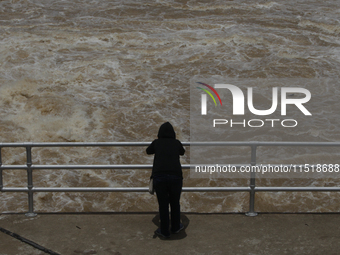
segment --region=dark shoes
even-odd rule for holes
[[[161,229],[159,227],[154,233],[160,237],[164,238],[168,238],[171,236],[169,235],[164,235],[161,233]]]
[[[171,231],[171,233],[176,234],[177,234],[182,230],[185,228],[183,224],[181,222],[180,224],[180,228],[176,231]]]
[[[154,233],[160,237],[164,238],[168,238],[171,236],[169,235],[165,235],[161,233],[161,229],[159,227]],[[180,222],[180,227],[179,229],[175,231],[171,231],[172,234],[178,234],[179,232],[185,228],[183,224],[181,223]]]

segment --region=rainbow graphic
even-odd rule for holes
[[[220,97],[216,90],[211,86],[207,84],[201,82],[197,82],[197,83],[205,86],[210,89],[210,90],[214,92],[214,93],[217,97],[218,98],[221,105],[222,107],[222,102]],[[216,101],[215,99],[211,92],[206,89],[199,87],[197,87],[197,88],[202,90],[206,92],[213,100],[215,104],[216,107],[217,105]]]

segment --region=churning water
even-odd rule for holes
[[[238,1],[164,1],[52,0],[2,0],[0,4],[0,142],[54,142],[153,141],[161,123],[169,120],[174,126],[180,141],[190,141],[190,87],[195,77],[202,79],[216,76],[236,79],[301,78],[329,81],[309,88],[317,104],[312,109],[313,121],[298,132],[290,131],[284,134],[272,132],[267,136],[259,131],[253,134],[247,134],[248,140],[303,141],[339,141],[339,88],[338,84],[340,61],[340,30],[338,0]],[[156,197],[142,193],[35,193],[35,211],[157,211]],[[33,174],[34,185],[52,187],[129,187],[147,186],[150,170],[35,170]],[[33,164],[152,164],[152,157],[145,155],[145,148],[77,148],[33,149]],[[282,193],[257,193],[255,211],[340,211],[337,193]],[[183,211],[206,212],[239,212],[248,210],[248,193],[183,193],[181,202]],[[257,185],[278,186],[335,186],[340,184],[337,178],[329,179],[275,179],[261,180]],[[27,211],[27,193],[1,193],[0,211]],[[223,179],[194,179],[184,170],[185,186],[245,186],[249,180]],[[325,163],[335,157],[319,149],[297,159],[287,152],[285,163],[305,163],[317,159]],[[4,174],[4,185],[8,187],[26,187],[26,172],[21,170],[6,170]],[[25,164],[25,149],[4,149],[2,151],[3,164]],[[241,132],[234,134],[229,140],[240,140],[244,137]],[[186,154],[181,163],[189,163],[189,147]],[[270,158],[270,151],[264,149],[263,154]]]

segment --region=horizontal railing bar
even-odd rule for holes
[[[184,187],[183,186],[182,191],[187,192],[220,192],[225,191],[242,192],[248,192],[250,191],[250,187]]]
[[[0,191],[3,192],[28,192],[28,188],[26,187],[3,187]]]
[[[305,192],[316,191],[314,192],[320,191],[325,192],[340,191],[340,187],[255,187],[255,191],[262,192],[295,192],[293,191],[300,192]]]
[[[150,188],[146,187],[69,187],[65,188],[63,187],[59,188],[59,187],[55,188],[45,187],[34,187],[32,192],[148,192]],[[247,187],[183,187],[182,190],[184,192],[215,192],[228,191],[241,192],[239,191],[249,192],[251,188]]]
[[[151,169],[152,167],[152,165],[144,165],[136,164],[132,164],[130,165],[33,165],[30,167],[34,170],[49,169],[53,170],[58,169],[76,169],[80,170],[82,169],[86,170],[91,169]]]
[[[191,142],[190,141],[189,146],[340,146],[340,142],[260,142],[256,141],[252,142],[236,142],[238,141],[232,142],[222,142],[212,141],[210,142]]]
[[[35,143],[0,143],[0,147],[94,147],[92,146],[98,147],[102,147],[109,146],[107,147],[126,146],[147,146],[151,144],[151,142],[56,142],[50,143],[46,142],[42,143]],[[213,141],[209,142],[181,142],[185,146],[245,146],[340,146],[340,142],[260,142],[256,141],[252,142],[240,142],[234,141],[224,142]]]
[[[23,170],[27,170],[27,165],[2,165],[1,167],[0,165],[0,169],[5,170],[18,170],[22,169]]]
[[[33,165],[29,167],[33,170],[42,170],[42,169],[46,170],[67,169],[79,169],[77,170],[85,169],[83,170],[92,169],[152,169],[153,166],[150,164],[121,164],[117,165]],[[304,173],[304,168],[300,168],[300,166],[304,167],[306,164],[299,164],[293,163],[295,164],[258,164],[253,167],[258,169],[257,173],[261,173],[260,172],[262,166],[281,167],[290,168],[290,173]],[[0,165],[0,169],[5,170],[12,170],[16,169],[19,170],[21,169],[26,170],[28,165]],[[225,166],[236,167],[238,170],[242,166],[251,166],[250,162],[249,164],[218,164],[219,167]],[[199,164],[192,165],[188,164],[182,164],[182,169],[190,169],[190,167],[203,166]],[[315,167],[321,164],[307,164],[309,168]],[[216,164],[206,164],[205,166],[216,166]],[[296,172],[293,171],[296,170]],[[244,172],[247,173],[249,172]]]
[[[148,192],[150,188],[146,187],[33,187],[32,190],[34,192]],[[219,192],[223,191],[224,192],[228,191],[239,192],[249,192],[251,187],[183,187],[182,190],[184,192]],[[7,187],[2,189],[3,192],[21,192],[28,191],[28,188],[19,188]]]
[[[130,165],[33,165],[29,167],[33,170],[47,170],[66,169],[85,169],[83,170],[90,169],[152,169],[152,165],[132,164]],[[0,169],[5,170],[12,170],[16,169],[18,170],[22,169],[26,170],[27,169],[27,165],[2,165],[1,167],[0,165]],[[190,168],[190,165],[182,165],[182,168]]]
[[[33,187],[32,190],[34,192],[146,192],[149,190],[148,187]]]
[[[148,192],[148,187],[33,187],[32,190],[34,192]],[[340,187],[255,187],[255,192],[299,192],[331,192],[340,191]],[[251,187],[183,187],[182,190],[184,192],[249,192]],[[1,191],[4,192],[27,192],[29,188],[25,187],[3,187]]]
[[[123,165],[33,165],[29,167],[33,170],[42,170],[71,169],[79,169],[77,170],[85,169],[83,170],[92,169],[152,169],[153,165],[147,164],[149,165],[139,164],[127,164]],[[1,165],[0,169],[5,170],[23,169],[27,169],[27,165]],[[187,164],[182,164],[182,168],[185,169],[190,169],[191,165]],[[242,166],[233,164],[235,165],[230,164],[230,166],[235,166],[238,168]]]
[[[48,143],[50,142],[45,142],[39,143],[33,142],[31,143],[0,143],[0,147],[103,147],[107,146],[111,147],[122,146],[147,146],[151,144],[151,142],[54,142]]]

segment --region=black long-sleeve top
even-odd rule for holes
[[[146,154],[155,154],[153,163],[152,176],[156,176],[161,174],[165,174],[176,175],[182,177],[182,170],[180,162],[180,155],[184,155],[185,151],[181,142],[176,139],[176,135],[172,126],[169,122],[165,122],[160,128],[158,134],[158,139],[154,140],[146,150]]]

